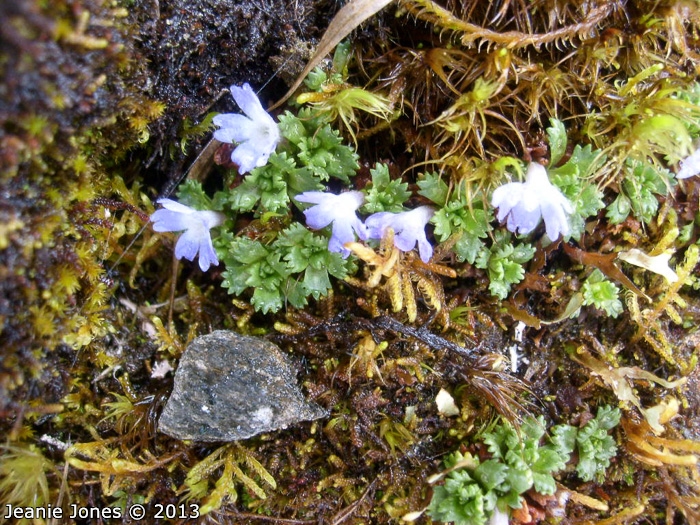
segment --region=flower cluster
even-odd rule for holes
[[[532,232],[543,218],[547,235],[551,240],[555,240],[561,235],[566,236],[571,232],[568,216],[574,212],[571,203],[562,193],[559,189],[550,182],[545,168],[536,162],[532,162],[528,167],[526,181],[505,184],[494,191],[491,204],[499,209],[497,217],[500,222],[507,218],[507,227],[510,232],[521,234],[526,234]]]
[[[318,181],[295,177],[294,183],[300,192],[294,197],[297,202],[314,205],[304,210],[307,226],[315,231],[331,226],[331,235],[327,246],[328,252],[341,254],[345,259],[352,253],[345,245],[356,240],[382,240],[390,228],[394,233],[393,242],[397,249],[408,253],[417,247],[421,261],[428,263],[433,255],[433,247],[426,237],[425,227],[432,218],[444,237],[446,230],[444,216],[439,220],[433,207],[423,206],[407,211],[399,211],[410,194],[405,186],[390,179],[387,169],[379,166],[372,171],[372,188],[367,197],[361,191],[349,191],[338,194],[303,190],[319,186]],[[569,217],[573,212],[573,206],[560,190],[551,183],[544,167],[534,161],[528,167],[526,181],[505,184],[494,191],[491,204],[498,209],[497,220],[504,221],[511,232],[525,234],[532,232],[543,218],[547,234],[552,240],[571,233]],[[281,128],[265,110],[250,85],[231,86],[232,96],[244,114],[218,114],[213,123],[221,128],[214,132],[215,139],[237,145],[230,156],[241,174],[264,167],[280,142],[285,129],[290,127],[283,120]],[[221,224],[225,216],[214,211],[199,211],[169,199],[160,199],[163,208],[154,213],[152,218],[154,231],[184,231],[175,247],[175,257],[193,260],[198,254],[200,268],[204,270],[219,263],[210,236],[210,229]],[[258,170],[245,180],[256,199],[270,200],[270,194],[277,195],[269,188],[278,189],[278,179],[255,179],[263,172]],[[363,222],[356,213],[367,199],[366,212],[376,211]],[[696,161],[693,156],[681,163],[681,172],[688,171]],[[286,164],[275,161],[271,164],[275,169]],[[334,156],[321,157],[327,165]],[[478,237],[485,236],[485,232],[476,231]],[[472,261],[478,253],[472,249]],[[239,202],[239,209],[249,210]],[[484,224],[489,222],[484,211]]]
[[[304,211],[308,226],[314,229],[320,229],[332,223],[332,233],[328,246],[329,251],[342,253],[345,258],[351,253],[344,245],[355,240],[355,233],[360,240],[373,239],[381,239],[389,227],[395,231],[394,244],[401,251],[411,251],[418,245],[421,261],[428,263],[434,250],[426,238],[425,227],[435,211],[427,206],[422,206],[413,210],[399,213],[381,212],[369,216],[364,223],[357,217],[356,211],[364,201],[364,194],[356,190],[337,195],[329,193],[313,191],[300,194],[295,200],[316,205]]]

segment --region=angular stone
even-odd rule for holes
[[[295,374],[289,360],[277,346],[261,338],[245,336],[229,331],[217,331],[197,338],[185,350],[175,374],[173,391],[161,415],[158,430],[175,438],[202,441],[233,441],[245,439],[262,433],[285,428],[298,422],[312,420],[326,416],[327,412],[316,404],[307,402],[296,382]]]

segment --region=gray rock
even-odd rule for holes
[[[307,402],[297,384],[290,361],[277,346],[263,339],[241,335],[231,331],[216,331],[208,335],[196,338],[184,352],[175,374],[173,391],[159,420],[158,430],[175,438],[202,441],[234,441],[248,438],[262,433],[285,428],[298,422],[312,420],[326,416],[327,412],[316,404]]]

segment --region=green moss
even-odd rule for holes
[[[26,399],[35,381],[50,382],[42,357],[64,343],[77,350],[109,332],[103,313],[111,291],[104,265],[114,246],[108,245],[115,219],[106,215],[107,208],[97,202],[113,192],[111,166],[138,142],[138,138],[165,108],[147,99],[137,86],[144,72],[138,62],[125,12],[110,2],[85,2],[78,11],[59,1],[48,6],[23,1],[13,9],[2,7],[7,30],[0,39],[0,75],[9,80],[0,104],[0,141],[3,149],[0,164],[0,188],[6,199],[0,211],[0,222],[6,225],[0,243],[1,292],[4,299],[0,307],[0,340],[7,358],[0,367],[0,393],[4,410],[21,415],[19,399]]]

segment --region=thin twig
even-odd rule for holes
[[[332,523],[332,525],[338,525],[344,521],[352,515],[360,504],[368,495],[379,477],[375,477],[374,479],[367,487],[360,498],[348,506],[343,509],[334,516]]]
[[[412,337],[421,341],[435,349],[447,349],[453,351],[462,355],[473,361],[479,356],[477,352],[478,347],[468,349],[444,338],[436,335],[432,333],[423,327],[415,328],[407,326],[388,316],[382,316],[373,320],[374,325],[393,332]]]

